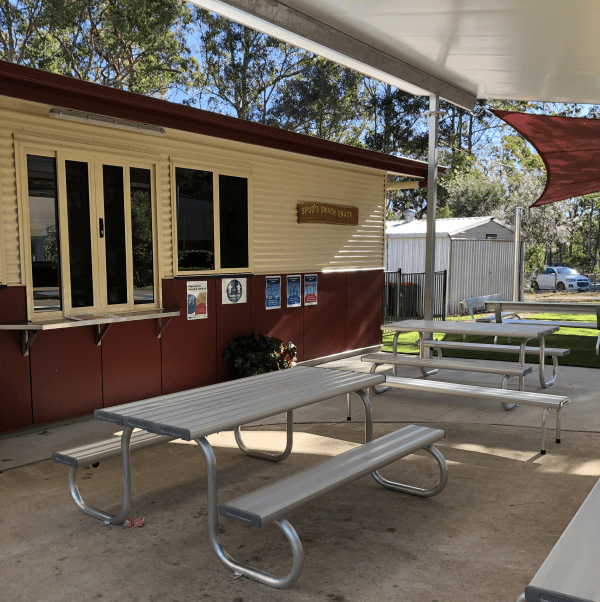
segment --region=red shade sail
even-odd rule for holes
[[[507,111],[494,110],[493,113],[510,125],[532,144],[543,159],[547,172],[546,186],[540,198],[531,206],[535,207],[578,196],[600,191],[600,120],[595,119],[526,114]]]

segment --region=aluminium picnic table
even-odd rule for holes
[[[478,321],[483,321],[495,317],[497,323],[504,322],[502,315],[503,310],[521,313],[529,312],[533,313],[584,314],[596,316],[596,322],[583,322],[551,321],[523,319],[519,318],[521,323],[540,323],[544,322],[549,323],[555,322],[562,327],[573,328],[582,328],[595,330],[599,331],[598,337],[596,343],[596,355],[600,355],[600,303],[546,302],[526,302],[504,301],[498,300],[484,303],[487,311],[494,311],[494,316],[487,318],[479,318]],[[510,319],[506,322],[517,320]]]
[[[448,321],[407,320],[380,325],[382,330],[388,330],[395,331],[393,342],[393,354],[397,356],[397,343],[400,333],[407,332],[419,332],[419,356],[425,359],[424,334],[431,335],[435,333],[486,336],[505,336],[520,339],[519,360],[519,366],[525,366],[525,351],[528,339],[538,339],[540,348],[539,377],[541,385],[545,388],[549,386],[544,377],[545,358],[544,354],[545,344],[545,336],[559,330],[558,326],[539,324],[497,323],[490,323],[467,321]]]
[[[226,565],[231,559],[223,549],[218,538],[216,463],[213,450],[205,437],[220,431],[235,429],[236,440],[245,453],[269,460],[281,460],[288,456],[292,448],[293,410],[341,395],[358,394],[365,406],[365,441],[372,441],[372,416],[371,405],[367,394],[368,388],[385,383],[385,375],[371,374],[303,366],[298,366],[290,370],[284,370],[134,402],[95,411],[94,418],[124,426],[121,442],[123,496],[123,509],[117,521],[129,511],[131,500],[130,441],[133,428],[142,429],[154,434],[175,437],[190,441],[195,440],[201,448],[207,460],[207,487],[209,502],[209,529],[211,544],[219,557]],[[241,438],[240,427],[245,424],[287,411],[287,447],[280,455],[270,455],[246,448]],[[269,585],[278,583],[277,579],[250,567],[244,567],[246,575]],[[298,550],[299,538],[284,520],[279,525],[290,541],[294,550]],[[374,472],[373,476],[387,487],[390,483]],[[293,572],[298,570],[296,559]]]

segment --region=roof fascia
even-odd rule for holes
[[[381,170],[390,173],[422,178],[427,176],[427,162],[367,150],[240,119],[104,86],[11,63],[0,61],[0,95],[55,107],[65,108],[117,118],[131,120],[182,131],[335,161]],[[438,173],[444,173],[445,169],[439,166]]]

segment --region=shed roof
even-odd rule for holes
[[[455,236],[464,232],[465,233],[470,229],[486,224],[492,221],[511,231],[513,230],[510,226],[490,216],[482,217],[441,218],[436,220],[436,236],[441,237],[448,236],[446,237]],[[427,219],[404,221],[388,221],[386,227],[386,236],[389,238],[413,238],[426,237],[427,227]]]
[[[57,107],[139,122],[224,139],[351,164],[383,170],[388,173],[426,178],[427,174],[427,162],[389,155],[322,139],[174,103],[35,69],[0,61],[0,95]],[[443,167],[438,167],[439,174],[446,171]]]

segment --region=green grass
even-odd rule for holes
[[[596,356],[595,349],[598,334],[598,330],[561,327],[559,331],[555,334],[545,337],[546,346],[550,347],[570,349],[570,354],[559,359],[559,365],[566,365],[586,367],[600,367],[600,356]],[[444,349],[442,354],[446,357],[484,359],[510,361],[518,362],[518,354],[483,352],[464,350]],[[586,322],[596,322],[596,316],[564,314],[534,314],[528,319]],[[398,353],[418,354],[418,332],[400,334],[398,340]],[[434,334],[434,340],[459,341],[478,343],[493,343],[493,337],[468,336],[464,340],[462,335],[440,334]],[[394,333],[389,331],[383,331],[383,352],[391,352]],[[526,355],[526,363],[538,363],[538,356]],[[498,340],[498,344],[508,344],[508,338],[501,336]],[[538,341],[530,340],[528,346],[539,346]],[[471,320],[470,316],[449,319],[455,320]],[[517,340],[513,338],[511,344],[518,344]]]

